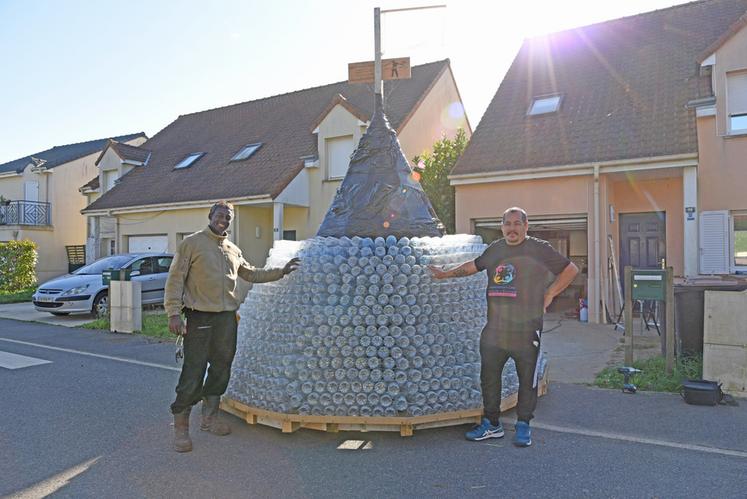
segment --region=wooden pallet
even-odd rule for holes
[[[279,413],[253,407],[225,397],[221,403],[221,409],[244,420],[251,425],[260,424],[280,429],[284,433],[292,433],[302,428],[331,432],[346,431],[399,431],[401,436],[412,436],[415,430],[466,424],[479,424],[482,416],[482,409],[465,410],[411,417],[320,416]],[[516,406],[519,394],[515,393],[501,401],[501,411],[506,411]],[[540,397],[548,392],[547,368],[537,390]]]

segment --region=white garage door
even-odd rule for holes
[[[146,252],[166,252],[168,248],[168,240],[166,235],[150,235],[146,236],[129,236],[128,241],[128,251],[131,253]]]

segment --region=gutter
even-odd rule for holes
[[[272,198],[268,195],[265,194],[261,195],[235,198],[207,200],[179,203],[166,203],[150,205],[142,205],[88,210],[84,209],[80,213],[92,216],[104,215],[109,216],[121,214],[160,211],[172,211],[185,209],[202,208],[208,208],[218,201],[225,200],[237,206],[267,203],[272,203]]]
[[[595,168],[599,168],[599,174],[653,170],[672,168],[680,168],[698,165],[698,157],[696,152],[687,154],[619,160],[544,167],[451,175],[447,176],[452,186],[484,183],[546,178],[578,176],[590,176],[595,174]]]

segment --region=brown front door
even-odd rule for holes
[[[620,263],[621,283],[623,279],[623,272],[626,265],[630,265],[635,268],[661,268],[662,260],[666,258],[665,212],[648,212],[650,213],[620,214]]]

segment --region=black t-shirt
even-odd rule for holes
[[[563,271],[570,262],[567,258],[559,253],[546,241],[532,237],[527,237],[521,244],[513,246],[506,243],[505,239],[498,240],[489,245],[474,262],[479,271],[487,270],[488,276],[487,294],[488,318],[486,329],[495,331],[522,332],[541,329],[544,310],[544,294],[547,284],[547,270],[556,275]]]

